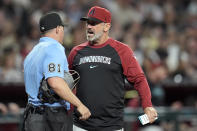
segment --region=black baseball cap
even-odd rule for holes
[[[65,26],[67,25],[63,23],[58,13],[54,12],[50,12],[52,13],[48,13],[42,16],[40,19],[39,23],[40,27],[40,31],[43,32],[44,32],[51,29],[56,28],[58,26]]]

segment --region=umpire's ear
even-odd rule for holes
[[[54,29],[56,29],[56,33],[57,35],[60,31],[60,28],[62,27],[58,26]]]
[[[104,32],[110,31],[109,30],[111,26],[111,24],[109,23],[104,23]]]

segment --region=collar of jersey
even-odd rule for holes
[[[38,42],[48,42],[61,44],[59,42],[52,38],[48,37],[44,37],[40,38],[40,41]]]
[[[92,45],[89,43],[88,43],[91,48],[101,48],[109,44],[112,39],[110,37],[105,43],[97,45]]]

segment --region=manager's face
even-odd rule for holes
[[[86,36],[88,41],[93,42],[97,41],[97,40],[101,39],[102,36],[104,32],[104,23],[102,22],[98,22],[90,20],[87,20],[86,27]]]

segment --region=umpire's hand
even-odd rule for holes
[[[81,104],[77,107],[77,111],[82,115],[78,118],[81,120],[85,120],[89,118],[91,114],[88,108],[82,104]]]
[[[150,123],[152,123],[157,119],[158,115],[156,109],[152,107],[147,107],[144,109],[144,113],[147,114],[147,115],[149,119]]]

